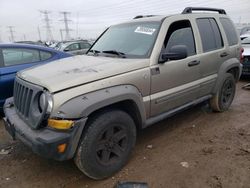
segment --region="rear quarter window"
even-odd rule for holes
[[[226,18],[220,18],[220,21],[226,34],[227,39],[229,44],[229,46],[235,45],[237,44],[239,40],[236,32],[235,27],[230,19]]]
[[[49,59],[53,56],[52,53],[43,51],[40,51],[40,55],[41,61],[45,61]]]

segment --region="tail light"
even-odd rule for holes
[[[243,63],[244,56],[243,55],[244,49],[242,47],[240,50],[240,63]]]

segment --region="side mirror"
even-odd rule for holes
[[[67,49],[62,50],[65,52],[71,51],[70,50],[66,48]]]
[[[163,51],[163,53],[161,55],[160,59],[160,63],[163,63],[169,60],[178,60],[186,58],[188,54],[187,47],[186,45],[176,45],[172,47],[171,46],[170,50],[167,51],[169,52]]]

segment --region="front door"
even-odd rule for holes
[[[175,21],[170,25],[165,38],[163,46],[162,51],[168,52],[173,46],[180,45],[186,45],[188,53],[188,57],[180,60],[170,60],[160,64],[154,65],[151,69],[151,117],[168,111],[196,99],[198,96],[200,85],[198,80],[201,78],[199,65],[200,61],[196,53],[196,48],[193,31],[191,24],[189,20],[181,20],[179,21]]]

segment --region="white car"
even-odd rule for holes
[[[250,75],[250,36],[245,38],[240,42],[242,42],[242,46],[244,49],[243,55],[244,57],[243,62],[243,66],[242,75]]]
[[[242,40],[246,38],[250,38],[250,31],[249,31],[245,33],[241,35],[240,36],[241,41]]]

